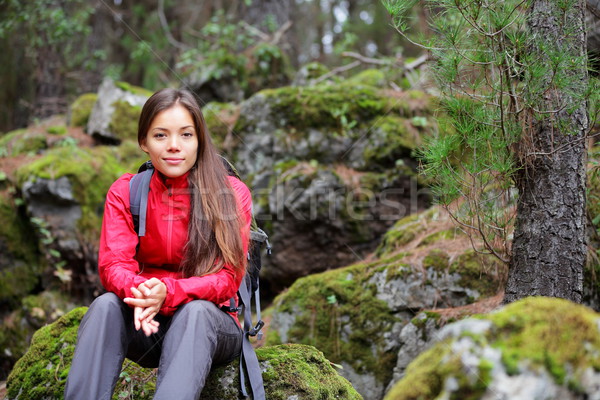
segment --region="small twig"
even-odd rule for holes
[[[317,84],[341,72],[344,72],[360,65],[362,63],[358,60],[340,67],[335,68],[333,69],[327,73],[314,80],[313,79],[313,84]]]
[[[161,25],[168,41],[174,46],[180,49],[185,50],[191,49],[188,45],[178,41],[172,36],[164,11],[164,0],[158,0],[158,7],[157,11]]]
[[[285,23],[274,33],[270,43],[274,45],[278,44],[282,37],[285,32],[291,28],[292,24],[293,23],[289,20]]]
[[[340,55],[347,57],[351,57],[356,59],[364,63],[370,64],[381,65],[389,65],[390,63],[389,61],[383,60],[367,57],[355,52],[344,52]]]

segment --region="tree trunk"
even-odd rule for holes
[[[586,142],[585,137],[588,126],[588,115],[583,94],[587,86],[588,78],[585,60],[586,48],[586,37],[584,23],[585,0],[578,0],[565,11],[561,11],[556,2],[547,0],[533,1],[529,14],[529,30],[534,39],[529,50],[538,59],[551,65],[547,49],[556,49],[573,59],[581,60],[574,68],[565,68],[573,82],[568,92],[551,85],[552,74],[548,72],[548,87],[539,98],[539,102],[532,107],[536,110],[558,110],[533,119],[524,133],[518,151],[524,162],[516,180],[519,196],[516,222],[508,280],[506,288],[505,303],[514,301],[526,296],[537,295],[565,298],[575,302],[582,302],[583,270],[586,260],[586,220],[585,216],[586,164]]]

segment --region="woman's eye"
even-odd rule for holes
[[[183,135],[185,137],[193,137],[194,135],[193,133],[189,132],[184,132]]]
[[[164,133],[155,133],[153,136],[153,137],[158,139],[162,138],[166,136]]]

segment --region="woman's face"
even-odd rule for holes
[[[198,138],[193,119],[188,110],[177,102],[175,105],[158,113],[151,123],[145,139],[141,145],[142,150],[148,154],[155,168],[168,178],[175,178],[183,175],[193,167],[197,158]]]

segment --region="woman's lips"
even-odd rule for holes
[[[173,165],[177,165],[183,162],[184,160],[185,159],[177,158],[164,158],[163,160],[168,164]]]

